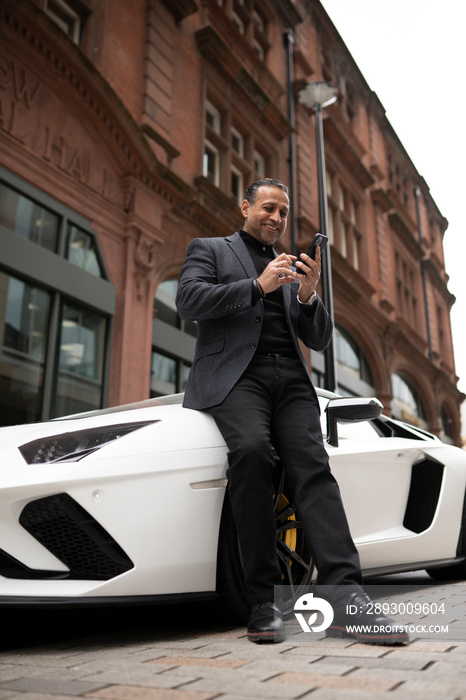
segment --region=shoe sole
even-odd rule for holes
[[[251,633],[247,632],[247,639],[254,643],[280,643],[286,641],[286,635],[282,634],[268,633]]]
[[[373,635],[367,634],[365,635],[347,631],[346,628],[331,628],[331,627],[326,630],[326,637],[335,638],[351,638],[356,639],[359,643],[382,645],[405,645],[409,644],[409,638],[408,634],[380,635]]]

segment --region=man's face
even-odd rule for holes
[[[270,186],[261,186],[256,193],[256,200],[252,204],[245,200],[243,201],[241,209],[245,220],[242,228],[251,235],[255,237],[265,245],[273,245],[285,232],[289,210],[289,199],[286,193],[278,187]]]

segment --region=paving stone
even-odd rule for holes
[[[46,693],[38,692],[27,692],[27,694],[23,692],[4,691],[0,691],[0,700],[70,700],[71,695],[67,694]]]
[[[420,693],[414,692],[407,695],[401,690],[398,694],[397,690],[386,692],[378,692],[363,690],[340,689],[334,688],[319,688],[300,697],[299,700],[439,700],[438,694],[434,693]],[[442,700],[461,700],[458,695],[452,694],[442,694]],[[222,696],[221,700],[225,700]]]
[[[138,686],[129,686],[119,685],[117,686],[110,686],[94,693],[87,694],[85,697],[92,698],[99,698],[107,700],[209,700],[216,695],[211,693],[185,691],[142,687]]]
[[[403,658],[391,659],[385,657],[381,658],[374,658],[362,657],[350,659],[342,657],[336,658],[332,656],[327,656],[312,664],[312,670],[318,672],[328,672],[324,669],[328,666],[334,669],[337,674],[339,667],[348,671],[354,668],[394,668],[414,670],[423,670],[426,665],[425,661],[422,657],[417,661],[411,658],[407,659]]]
[[[292,699],[301,697],[306,689],[301,685],[291,685],[264,683],[254,681],[241,678],[237,679],[233,687],[226,688],[221,679],[213,678],[205,678],[197,681],[182,689],[216,693],[220,695],[219,700],[223,700],[222,695],[227,689],[229,694],[242,698],[249,696],[253,696],[258,700],[264,698],[278,698],[278,700]]]
[[[398,684],[399,680],[392,680],[381,677],[360,676],[356,677],[353,673],[342,676],[336,676],[324,674],[300,673],[282,673],[269,680],[268,684],[276,683],[297,685],[301,684],[311,688],[326,687],[330,688],[353,689],[376,691],[392,690]]]
[[[466,670],[463,664],[451,663],[445,660],[446,661],[441,661],[431,662],[425,670],[426,676],[426,680],[430,677],[440,676],[451,677],[458,677],[464,679],[465,693],[466,691]]]
[[[410,651],[421,652],[421,653],[432,652],[438,652],[438,653],[451,651],[454,646],[453,642],[447,641],[437,641],[439,642],[431,641],[417,641],[406,648]]]
[[[67,668],[76,656],[76,654],[64,656],[57,654],[54,658],[53,654],[30,654],[28,649],[26,654],[23,649],[22,654],[12,654],[7,652],[1,654],[1,665],[6,664],[31,667],[36,666],[42,668],[49,666],[50,667],[56,667]]]
[[[170,666],[210,666],[216,668],[239,668],[248,664],[250,661],[223,657],[219,658],[192,656],[160,656],[153,661],[149,661],[146,663],[166,664]]]
[[[58,677],[54,678],[48,677],[35,677],[33,678],[20,678],[1,683],[0,689],[26,692],[31,691],[35,692],[39,691],[43,692],[60,693],[70,696],[80,696],[102,686],[103,683],[65,680]]]
[[[464,678],[457,680],[452,676],[435,679],[433,678],[426,679],[423,677],[418,680],[409,680],[403,684],[403,689],[405,692],[405,697],[410,697],[412,691],[422,692],[422,691],[427,689],[432,693],[437,693],[438,697],[444,698],[445,694],[451,693],[452,694],[465,693],[465,682]]]
[[[293,656],[301,656],[319,651],[321,656],[330,656],[354,658],[356,657],[361,658],[367,657],[372,658],[381,658],[388,654],[393,647],[389,647],[372,645],[357,644],[353,642],[351,645],[343,646],[333,645],[326,648],[321,647],[306,649],[302,646],[293,647],[288,653]]]
[[[445,658],[447,654],[433,652],[429,653],[425,652],[404,652],[404,653],[393,651],[385,658],[392,660],[404,659],[407,660],[419,661],[425,665],[432,662],[446,660]],[[452,663],[457,663],[461,665],[465,663],[465,656],[458,655],[454,656],[452,653],[448,653],[448,661]]]
[[[35,677],[43,675],[50,675],[51,669],[48,667],[44,668],[33,666],[23,666],[4,664],[0,664],[0,683],[10,680],[23,677]]]
[[[88,682],[100,683],[100,685],[138,685],[157,688],[175,689],[187,684],[195,682],[202,678],[202,674],[194,672],[192,669],[185,669],[185,673],[179,674],[162,673],[155,672],[151,669],[146,670],[139,667],[132,668],[104,670],[85,677]]]

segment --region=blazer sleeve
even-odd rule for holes
[[[183,320],[190,321],[220,318],[237,313],[252,306],[252,280],[247,278],[238,279],[238,275],[233,268],[233,260],[231,260],[231,272],[226,257],[228,251],[225,245],[221,246],[214,244],[214,240],[196,238],[191,241],[188,247],[186,261],[180,273],[180,280],[176,300],[177,312]],[[221,267],[221,276],[218,274]],[[218,281],[220,276],[223,282]]]
[[[307,347],[317,351],[322,351],[328,346],[332,338],[333,328],[333,323],[329,314],[320,298],[318,296],[317,299],[310,307],[300,304],[296,301],[299,307],[298,326],[298,336],[303,343]]]

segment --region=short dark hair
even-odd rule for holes
[[[276,187],[280,189],[288,195],[288,187],[284,183],[277,179],[265,178],[252,183],[245,192],[244,199],[248,201],[252,205],[255,201],[257,196],[257,192],[260,187]]]

